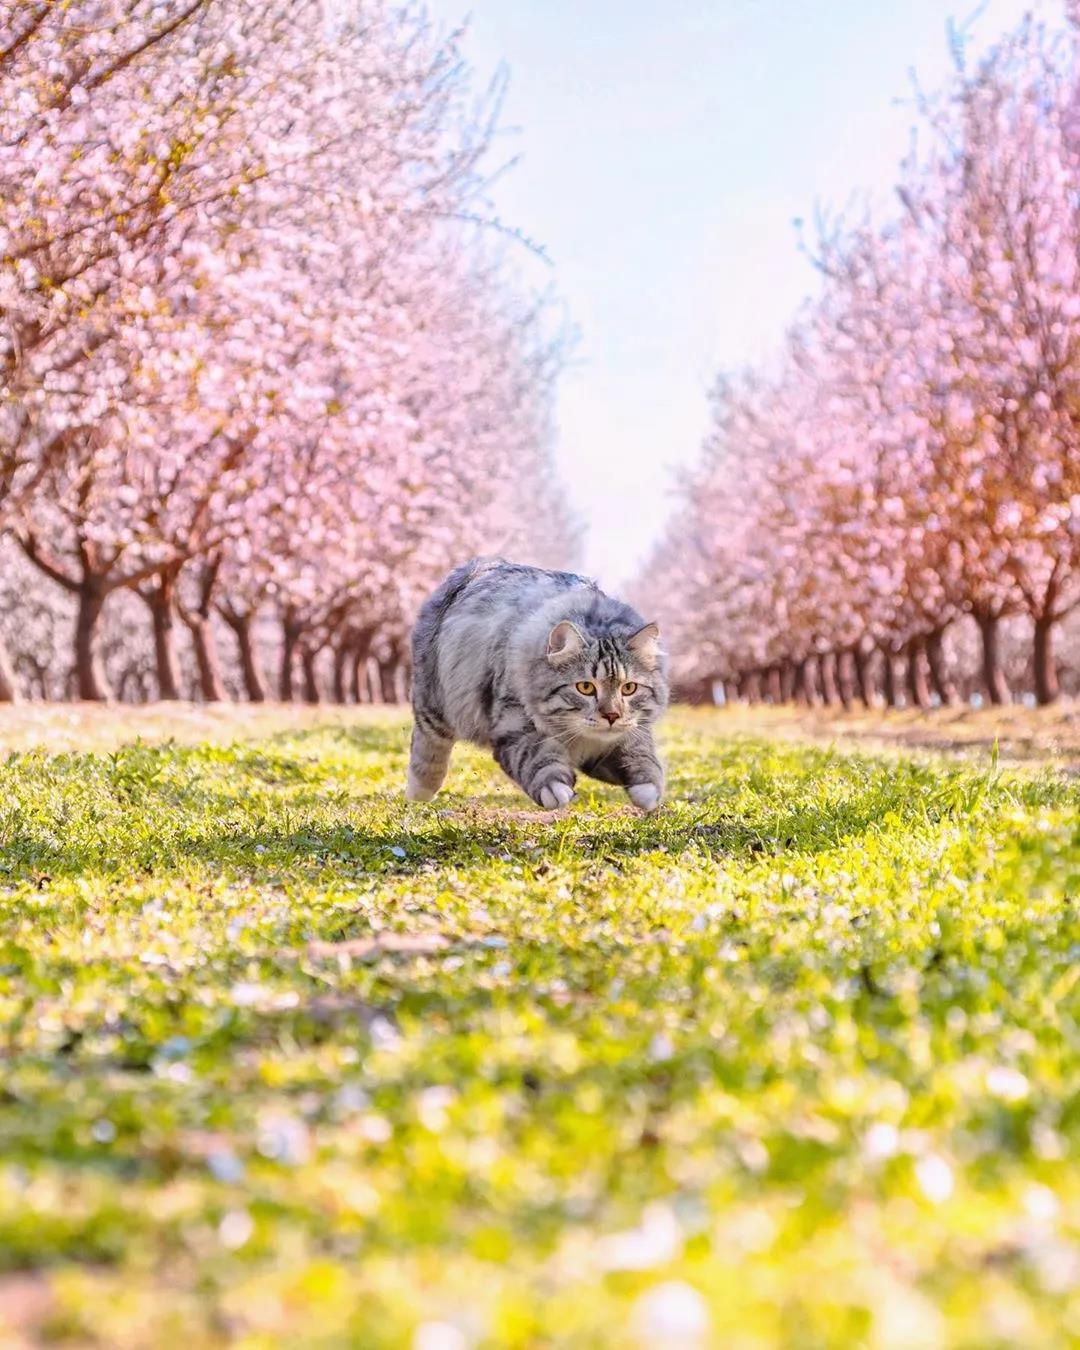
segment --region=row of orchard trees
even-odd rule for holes
[[[377,644],[386,660],[398,660],[418,596],[461,556],[503,548],[555,562],[575,546],[575,529],[551,470],[551,398],[561,352],[544,304],[522,298],[484,221],[482,168],[498,97],[474,98],[456,45],[403,0],[0,0],[0,543],[9,641],[51,604],[70,621],[70,693],[89,700],[110,696],[100,657],[101,634],[120,598],[138,598],[160,695],[173,698],[189,686],[177,653],[191,653],[202,697],[224,695],[218,637],[232,633],[244,690],[255,700],[267,694],[258,636],[272,614],[279,636],[282,693],[314,680],[321,652],[333,649],[337,688]],[[0,698],[17,698],[25,650],[0,654]]]
[[[724,681],[750,697],[824,699],[854,690],[868,700],[898,698],[898,659],[915,702],[955,697],[942,639],[964,615],[978,626],[984,694],[997,703],[1012,697],[1002,668],[1001,625],[1023,614],[1033,635],[1032,677],[1036,698],[1046,704],[1059,695],[1054,632],[1080,601],[1080,106],[1075,43],[1028,20],[940,98],[923,102],[927,144],[905,167],[896,215],[884,228],[872,222],[826,231],[818,252],[823,291],[797,324],[776,367],[718,382],[709,437],[640,589],[667,618],[687,689]]]

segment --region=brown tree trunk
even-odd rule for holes
[[[955,706],[959,701],[956,687],[949,675],[943,647],[944,630],[938,629],[928,635],[925,641],[925,651],[931,679],[935,691],[944,706]]]
[[[0,637],[0,703],[11,704],[20,702],[20,693],[12,662],[5,641]]]
[[[411,670],[409,664],[403,660],[398,660],[395,666],[394,681],[395,701],[406,705],[410,701],[411,679]]]
[[[50,694],[49,685],[49,671],[47,667],[43,666],[35,661],[33,667],[29,682],[29,695],[32,700],[49,701]],[[15,689],[16,698],[6,700],[0,697],[0,702],[16,702],[21,701],[18,697],[18,689]]]
[[[756,705],[760,700],[760,680],[758,671],[749,671],[740,676],[739,681],[740,694],[745,701],[752,706]]]
[[[995,615],[976,616],[982,642],[982,670],[984,686],[990,702],[997,707],[1011,702],[1011,693],[1003,668],[1000,644],[1000,615]]]
[[[673,702],[678,702],[694,706],[708,706],[713,703],[712,680],[706,677],[700,677],[684,683],[680,682],[672,685],[671,696]]]
[[[176,573],[162,572],[155,576],[147,587],[139,587],[137,592],[150,609],[153,630],[155,662],[159,699],[167,701],[179,700],[181,696],[175,630],[176,610],[175,595]]]
[[[394,663],[389,660],[385,661],[379,660],[378,665],[378,670],[380,694],[380,699],[383,703],[392,704],[396,702],[394,679]]]
[[[360,704],[363,700],[362,689],[362,671],[366,657],[361,649],[354,649],[350,655],[349,672],[348,676],[350,701],[355,704]]]
[[[236,637],[240,666],[246,694],[249,701],[253,703],[265,703],[267,695],[266,682],[255,651],[252,633],[254,614],[242,614],[230,609],[221,609],[220,613]]]
[[[226,693],[222,677],[216,637],[211,620],[213,595],[221,565],[221,557],[207,559],[200,571],[198,604],[192,611],[182,605],[178,606],[180,614],[191,636],[196,658],[199,680],[200,695],[205,702],[225,701]]]
[[[303,697],[305,702],[315,706],[321,702],[321,697],[317,674],[317,658],[321,649],[314,648],[302,643],[300,650],[300,655],[303,678]]]
[[[152,605],[152,618],[154,638],[155,660],[159,699],[171,701],[179,700],[181,696],[175,638],[175,620],[171,602],[159,600]]]
[[[922,639],[917,639],[910,643],[907,650],[907,682],[910,701],[913,706],[925,710],[931,706],[931,697],[927,677],[927,673]]]
[[[197,662],[201,697],[206,702],[219,702],[227,699],[222,675],[216,638],[210,619],[200,615],[188,616],[186,621],[191,636]]]
[[[780,701],[785,704],[791,702],[795,696],[797,677],[797,671],[795,665],[790,661],[784,661],[780,668]]]
[[[860,646],[856,646],[852,650],[851,654],[859,696],[866,708],[874,708],[877,704],[877,696],[871,666],[871,655]]]
[[[120,702],[136,702],[143,701],[143,691],[138,671],[133,667],[129,665],[121,672],[117,693]]]
[[[883,661],[883,689],[885,701],[889,708],[896,709],[902,706],[899,684],[897,679],[895,654],[890,647],[885,646],[880,649]]]
[[[109,700],[112,695],[102,667],[97,649],[97,632],[107,593],[100,579],[91,577],[83,581],[77,591],[78,602],[74,640],[74,668],[76,681],[77,697],[82,700],[102,702]]]
[[[822,695],[827,706],[835,706],[840,700],[836,675],[836,660],[834,652],[827,652],[819,658],[819,665]]]
[[[766,695],[769,702],[774,705],[778,705],[784,702],[780,669],[775,666],[769,669],[766,674]]]
[[[1055,654],[1053,648],[1054,631],[1056,620],[1042,618],[1036,620],[1034,630],[1034,674],[1036,699],[1040,706],[1047,706],[1056,702],[1060,695],[1060,688]]]
[[[279,684],[279,694],[282,702],[291,702],[294,698],[294,668],[298,642],[302,630],[292,613],[288,611],[282,621],[282,649]]]
[[[846,712],[851,711],[854,701],[854,680],[852,658],[850,651],[844,650],[836,654],[837,683],[840,699]]]
[[[797,669],[796,697],[798,702],[812,708],[820,705],[820,697],[818,681],[818,665],[817,658],[809,655],[800,662]]]
[[[372,704],[378,701],[376,684],[377,678],[377,669],[373,657],[369,654],[364,657],[359,667],[359,680],[360,702],[367,704]]]
[[[368,701],[367,665],[373,633],[362,629],[348,650],[349,660],[348,682],[351,701],[358,704]]]
[[[342,642],[333,648],[332,683],[332,696],[335,703],[343,705],[347,703],[349,694],[347,674],[351,655],[351,649],[347,643]]]

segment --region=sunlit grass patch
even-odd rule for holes
[[[533,810],[480,753],[458,752],[447,793],[425,808],[404,805],[405,722],[354,717],[233,745],[137,746],[88,755],[16,755],[3,769],[0,839],[0,1312],[23,1336],[116,1346],[229,1343],[382,1346],[443,1345],[673,1345],[679,1327],[714,1345],[1053,1345],[1080,1336],[1080,1183],[1077,1169],[1080,835],[1075,789],[1063,779],[714,736],[703,719],[674,717],[667,737],[673,799],[657,817],[639,817],[616,791],[590,786],[561,818]]]

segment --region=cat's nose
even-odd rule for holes
[[[610,725],[615,723],[619,718],[621,714],[618,711],[612,710],[601,711],[601,716],[605,718]]]

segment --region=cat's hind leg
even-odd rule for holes
[[[412,734],[406,789],[406,797],[409,801],[420,802],[430,801],[443,785],[448,769],[454,738],[433,725],[431,721],[418,715]]]

